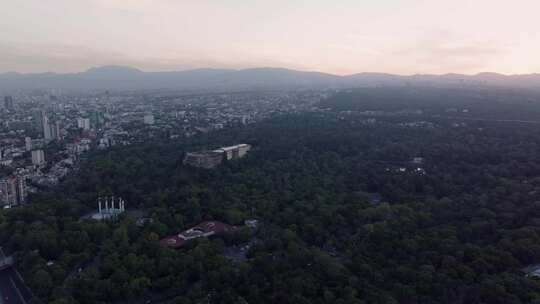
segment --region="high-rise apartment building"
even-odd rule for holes
[[[90,119],[88,118],[77,118],[77,124],[78,128],[82,129],[86,131],[86,130],[90,130],[91,126],[90,123]]]
[[[43,133],[43,118],[45,115],[43,111],[37,110],[32,113],[34,124],[34,129],[40,133]]]
[[[4,99],[4,108],[8,110],[13,110],[14,108],[14,104],[12,96],[5,96]]]
[[[32,139],[29,137],[25,137],[25,150],[28,152],[32,150]]]
[[[44,151],[42,150],[34,150],[31,152],[32,156],[32,164],[39,166],[45,163],[45,158]]]
[[[50,125],[48,116],[43,112],[42,122],[43,124],[43,130],[44,138],[46,142],[49,142],[53,139],[52,134],[51,127]]]
[[[61,138],[60,123],[61,122],[57,121],[54,123],[49,124],[49,126],[51,130],[51,135],[53,140],[57,140]]]
[[[153,125],[155,123],[154,116],[153,114],[145,114],[144,117],[144,124],[147,125]]]
[[[16,176],[12,176],[6,178],[0,179],[0,206],[11,206],[23,203],[26,201],[27,194],[26,187],[26,182],[24,178]]]

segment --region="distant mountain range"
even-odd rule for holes
[[[237,70],[225,69],[200,69],[170,72],[144,72],[134,68],[121,66],[104,66],[90,69],[80,73],[59,74],[55,73],[25,74],[12,72],[0,74],[0,91],[40,89],[89,90],[149,90],[162,89],[185,90],[236,90],[334,88],[347,88],[367,86],[400,86],[415,85],[448,87],[453,86],[500,86],[540,90],[540,74],[506,75],[491,73],[482,73],[474,75],[449,74],[439,75],[423,75],[403,76],[379,73],[364,73],[342,76],[318,72],[311,72],[292,70],[280,68],[257,68]]]

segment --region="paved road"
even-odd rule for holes
[[[0,304],[25,304],[29,302],[32,297],[31,292],[22,280],[22,279],[13,266],[9,266],[0,270]],[[0,259],[4,259],[5,256],[0,246]]]
[[[30,291],[18,275],[13,267],[10,267],[1,271],[0,272],[0,304],[23,304],[27,303],[32,297]]]
[[[452,116],[432,115],[432,117],[436,118],[440,118],[456,120],[463,120],[476,121],[497,122],[517,123],[528,124],[540,124],[540,121],[532,120],[523,120],[503,119],[499,119],[479,118],[470,117]]]

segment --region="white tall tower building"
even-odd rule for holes
[[[44,113],[43,115],[43,120],[42,118],[43,124],[43,128],[44,138],[46,142],[48,142],[52,140],[52,136],[51,127],[49,123],[49,119]]]
[[[154,119],[154,115],[152,114],[145,114],[144,117],[144,124],[147,125],[153,125],[155,123]]]
[[[35,150],[33,151],[32,152],[32,163],[35,165],[41,165],[45,163],[45,159],[44,152],[43,150]]]
[[[32,149],[32,139],[29,137],[25,137],[25,148],[27,152],[31,151]]]

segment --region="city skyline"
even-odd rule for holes
[[[0,36],[0,72],[16,71],[25,73],[56,72],[79,72],[95,66],[112,65],[130,66],[146,71],[170,71],[200,68],[225,68],[238,69],[258,67],[276,67],[323,72],[342,75],[364,72],[379,72],[403,75],[495,72],[505,74],[524,74],[540,72],[540,37],[534,33],[538,25],[534,13],[540,9],[540,4],[534,1],[524,0],[512,4],[462,0],[451,2],[414,0],[401,4],[383,0],[376,4],[364,1],[342,1],[338,4],[327,1],[279,1],[267,2],[237,0],[225,4],[217,1],[125,0],[85,0],[75,1],[57,0],[46,3],[35,0],[24,0],[5,4],[0,23],[4,30]]]

